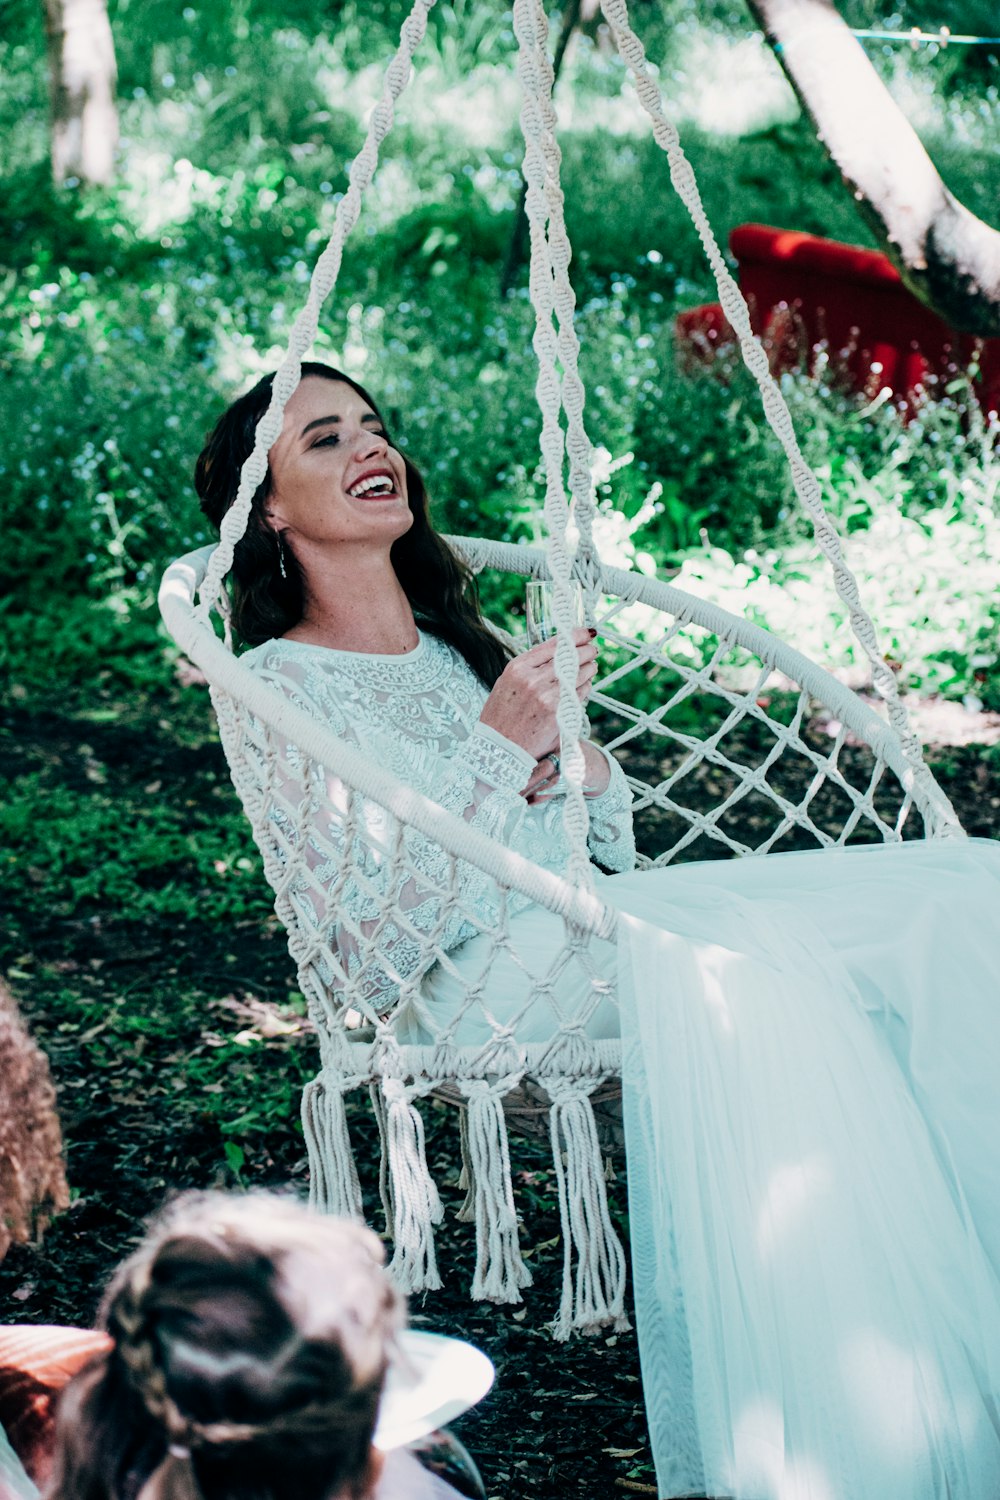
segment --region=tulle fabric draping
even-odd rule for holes
[[[0,1500],[38,1500],[38,1491],[28,1476],[0,1426]]]
[[[747,1500],[997,1500],[1000,1487],[1000,846],[983,841],[940,841],[786,854],[603,877],[600,890],[626,914],[618,946],[592,944],[591,957],[612,976],[617,965],[621,1012],[631,1244],[645,1398],[661,1496],[704,1494]],[[516,1017],[530,988],[524,972],[544,974],[563,935],[559,920],[535,908],[518,915],[488,986],[489,1026],[479,1009],[458,1022],[458,1041],[484,1041],[491,1025]],[[563,988],[517,1023],[521,1040],[542,1040],[575,1005],[594,1002],[583,975],[567,967]],[[465,987],[442,970],[428,977],[424,1001],[437,1026],[454,1016]],[[478,937],[451,956],[463,981],[484,971],[490,944]],[[593,1036],[615,1035],[617,1011],[607,1002],[594,1009],[586,1030]],[[411,1039],[427,1039],[416,1019]]]
[[[619,946],[631,1240],[645,1397],[661,1495],[704,1493],[746,1500],[991,1500],[1000,1494],[1000,1005],[1000,846],[960,841],[795,854],[616,879],[616,900],[628,912]]]

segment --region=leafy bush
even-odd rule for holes
[[[67,918],[98,909],[126,912],[130,918],[194,919],[230,923],[252,916],[264,917],[270,908],[258,858],[251,854],[244,819],[229,803],[181,823],[174,808],[163,805],[154,793],[125,805],[101,791],[102,770],[92,762],[95,784],[84,791],[53,783],[45,773],[33,772],[14,779],[0,814],[0,843],[5,851],[0,882],[13,892],[28,881],[47,910]]]
[[[276,361],[346,182],[346,171],[404,7],[311,6],[251,0],[218,16],[191,4],[146,8],[120,0],[112,15],[119,47],[125,175],[115,190],[54,193],[46,182],[43,26],[27,0],[12,0],[0,55],[0,122],[12,131],[0,201],[0,261],[9,266],[0,303],[0,516],[7,544],[0,562],[0,667],[25,686],[100,681],[147,687],[165,683],[173,659],[155,620],[155,580],[171,555],[208,539],[188,482],[201,440],[227,398]],[[535,536],[540,499],[531,312],[522,282],[506,299],[499,291],[519,190],[514,94],[500,65],[511,45],[508,14],[441,0],[424,47],[426,75],[405,102],[317,343],[317,352],[370,384],[428,478],[442,529],[514,538]],[[639,117],[612,99],[622,75],[597,38],[582,38],[563,84],[565,186],[599,495],[626,524],[626,540],[645,567],[729,555],[734,571],[790,546],[789,585],[809,563],[785,463],[762,421],[757,393],[740,367],[691,378],[675,369],[673,322],[677,309],[714,296],[695,237]],[[845,532],[912,525],[965,568],[986,554],[996,442],[954,392],[929,401],[910,426],[887,404],[865,412],[820,361],[811,375],[788,380],[787,392],[832,511]],[[695,127],[684,134],[720,236],[739,219],[769,219],[852,239],[864,239],[855,210],[803,123],[787,114],[740,140]],[[695,108],[688,67],[701,46],[742,46],[732,0],[637,5],[636,16],[683,112]],[[984,595],[963,642],[930,619],[903,654],[914,682],[961,694],[994,669],[994,617]],[[993,193],[1000,157],[966,148],[975,135],[966,105],[962,133],[949,143],[949,181],[960,195]],[[488,605],[500,613],[516,604],[518,586],[489,584]]]

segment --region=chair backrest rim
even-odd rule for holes
[[[952,805],[933,777],[928,775],[929,789],[914,781],[913,770],[896,729],[839,679],[769,630],[662,579],[606,564],[601,565],[602,592],[649,606],[705,627],[756,654],[762,661],[783,672],[831,710],[843,724],[862,739],[908,789],[912,785],[916,807],[925,817],[930,812],[933,822],[951,826],[961,834],[961,826]],[[547,559],[543,549],[482,538],[450,535],[445,538],[467,561],[531,577],[547,577]],[[920,795],[931,788],[934,792],[925,799]]]
[[[324,753],[314,757],[378,804],[442,844],[451,853],[470,860],[500,881],[597,934],[610,937],[617,926],[614,912],[602,901],[576,889],[565,880],[506,850],[389,774],[375,767],[257,677],[222,642],[196,612],[195,596],[216,546],[210,544],[179,557],[164,573],[159,596],[160,610],[169,633],[216,687],[245,703],[260,718],[291,739],[323,737]],[[897,731],[849,687],[767,629],[660,579],[604,564],[601,569],[602,591],[702,626],[759,656],[761,661],[786,674],[829,709],[881,759],[910,794],[931,836],[965,836],[953,807],[931,774],[917,780]],[[473,568],[488,567],[525,576],[547,576],[548,562],[544,549],[481,537],[449,535],[446,539]],[[294,718],[300,732],[289,732]]]

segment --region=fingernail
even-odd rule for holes
[[[588,633],[592,639],[598,634],[597,629],[594,627],[588,627]]]

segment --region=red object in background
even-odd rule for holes
[[[738,263],[738,282],[750,305],[752,326],[769,346],[773,368],[782,369],[808,364],[811,347],[823,340],[833,361],[849,372],[856,387],[873,397],[885,385],[899,396],[911,396],[932,376],[948,376],[968,366],[978,348],[981,376],[975,387],[981,403],[988,411],[1000,409],[1000,339],[979,340],[951,329],[908,291],[895,268],[883,254],[798,232],[749,223],[733,230],[729,245]],[[679,345],[687,358],[706,359],[717,349],[736,340],[719,304],[711,303],[682,312],[676,317],[675,330]]]

